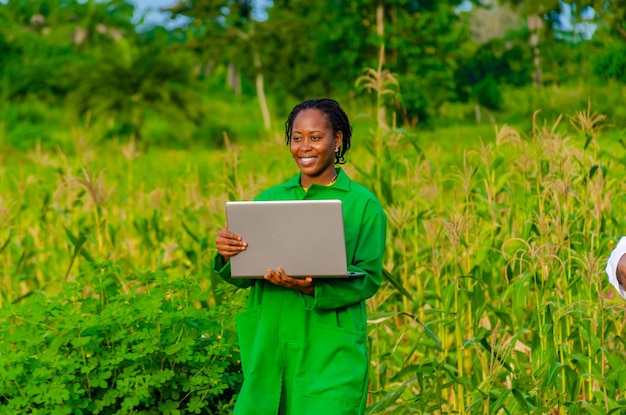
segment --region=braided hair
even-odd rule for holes
[[[285,124],[286,129],[285,134],[286,144],[290,146],[294,121],[296,117],[302,110],[309,109],[316,109],[324,113],[330,122],[334,133],[341,131],[343,135],[342,142],[340,146],[339,151],[335,153],[335,164],[345,164],[346,161],[344,157],[345,153],[350,149],[350,140],[352,133],[352,128],[346,114],[340,106],[338,102],[334,100],[326,98],[319,99],[305,100],[293,108]]]

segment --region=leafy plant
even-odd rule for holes
[[[28,302],[0,310],[0,349],[2,378],[0,382],[0,411],[13,413],[96,414],[130,413],[135,412],[167,414],[192,413],[228,413],[242,380],[238,354],[234,346],[236,337],[230,316],[237,303],[236,296],[218,307],[202,308],[206,294],[194,278],[169,276],[164,271],[143,273],[131,281],[125,281],[116,262],[84,263],[77,281],[66,283],[62,294],[50,298],[40,293],[31,296]]]

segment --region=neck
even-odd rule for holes
[[[328,186],[332,184],[336,181],[338,174],[337,170],[333,168],[333,173],[332,177],[328,180],[323,180],[315,181],[311,180],[306,187],[304,183],[302,183],[302,186],[306,188],[310,187],[313,184],[317,184],[323,186]]]

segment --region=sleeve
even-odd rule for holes
[[[253,285],[253,279],[235,278],[235,279],[231,277],[230,262],[225,262],[222,256],[217,252],[213,259],[212,264],[212,270],[217,274],[225,281],[237,287],[242,288],[247,288]]]
[[[373,296],[380,286],[382,279],[382,261],[386,239],[386,217],[378,202],[370,201],[367,205],[363,216],[356,246],[356,251],[353,263],[348,265],[348,270],[364,273],[364,277],[357,277],[346,279],[316,279],[314,296],[302,294],[307,309],[335,309],[361,302]]]
[[[626,254],[626,237],[622,237],[619,242],[615,248],[612,252],[607,262],[606,268],[606,272],[608,276],[609,282],[612,284],[622,297],[626,299],[626,292],[625,287],[621,285],[617,279],[617,275],[616,275],[618,264],[622,256]]]

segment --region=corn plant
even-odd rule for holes
[[[379,292],[368,301],[371,367],[369,413],[415,414],[490,413],[498,414],[539,413],[603,414],[624,412],[626,376],[624,330],[624,302],[607,283],[603,265],[626,225],[622,208],[626,204],[625,151],[608,120],[590,108],[549,120],[536,113],[527,132],[503,124],[495,127],[492,134],[461,140],[452,133],[429,142],[415,131],[404,131],[391,124],[372,130],[369,136],[355,135],[346,172],[376,192],[388,216],[388,242],[384,258],[385,278]],[[194,308],[212,310],[234,301],[239,307],[246,291],[226,291],[210,270],[215,232],[225,225],[223,206],[228,199],[249,199],[268,186],[279,183],[296,172],[285,145],[274,135],[246,146],[226,142],[224,150],[181,151],[165,149],[137,150],[132,141],[104,143],[82,137],[77,129],[75,147],[0,154],[0,307],[17,326],[26,322],[15,320],[16,309],[24,315],[30,303],[45,311],[46,298],[63,299],[69,287],[80,286],[80,295],[92,305],[101,282],[83,277],[90,264],[116,264],[109,281],[124,301],[141,296],[150,285],[140,276],[158,272],[162,287],[196,281],[199,295],[190,302]],[[41,318],[51,325],[54,318],[42,311]],[[79,390],[68,390],[69,395],[84,396]],[[166,398],[160,405],[175,405]],[[229,349],[237,351],[234,338]],[[375,72],[380,81],[382,66]],[[153,402],[145,398],[142,408]]]

